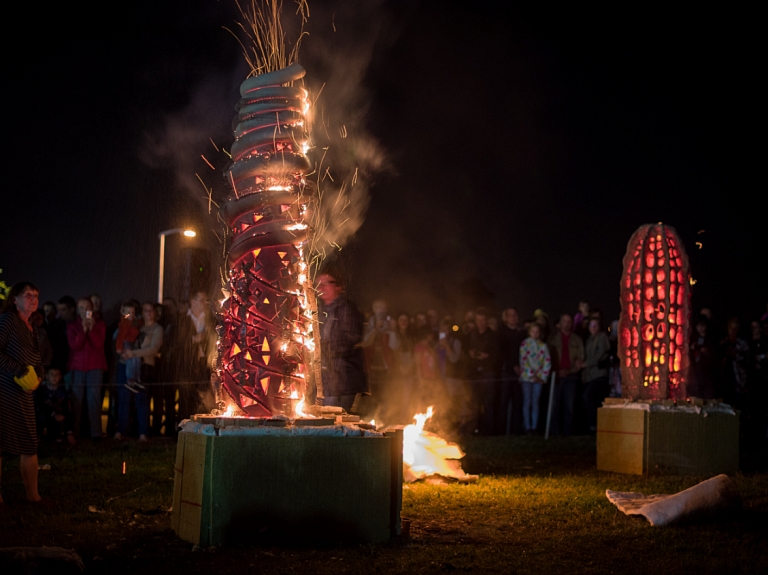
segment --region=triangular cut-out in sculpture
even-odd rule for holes
[[[270,357],[269,355],[262,355],[262,358],[265,365],[269,365]]]
[[[269,343],[266,337],[265,336],[262,346],[262,350],[263,352],[267,352],[271,351],[270,348]]]
[[[232,357],[240,353],[241,351],[240,347],[235,343],[232,348],[232,350],[230,356],[231,357]]]
[[[269,384],[269,377],[265,377],[260,380],[261,385],[264,393],[266,395],[268,394]]]
[[[252,252],[254,258],[257,258],[259,255],[261,251],[261,248],[257,248],[259,249],[254,249]]]

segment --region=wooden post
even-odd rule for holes
[[[549,438],[551,419],[553,405],[553,401],[556,375],[555,370],[552,370],[551,375],[551,379],[550,392],[548,402],[547,418],[546,422],[545,435],[545,439]]]

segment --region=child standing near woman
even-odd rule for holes
[[[539,402],[543,386],[551,370],[551,358],[547,345],[541,341],[541,327],[536,323],[532,323],[528,329],[529,337],[524,340],[520,346],[520,364],[521,370],[520,379],[523,395],[523,421],[526,434],[533,435],[538,426]]]

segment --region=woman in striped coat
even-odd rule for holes
[[[42,368],[35,329],[29,322],[30,315],[38,308],[39,289],[28,281],[13,285],[0,315],[0,457],[6,453],[20,456],[21,474],[28,502],[40,504],[41,500],[38,490],[38,472],[37,439],[33,396],[32,391],[21,388],[20,380],[33,388],[36,378],[39,385]],[[0,494],[0,505],[4,504]],[[0,458],[0,471],[3,462]]]

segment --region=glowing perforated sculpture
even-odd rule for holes
[[[681,399],[686,397],[686,379],[688,367],[688,327],[690,299],[690,276],[688,260],[681,241],[673,228],[660,223],[644,225],[635,232],[629,242],[624,260],[624,270],[621,282],[621,315],[619,325],[619,355],[621,363],[623,396],[632,399]]]
[[[233,192],[222,207],[222,215],[231,231],[232,240],[227,259],[229,297],[223,303],[219,334],[220,375],[223,387],[239,409],[251,416],[271,415],[292,390],[303,393],[305,377],[309,374],[309,351],[314,347],[306,250],[310,230],[306,222],[308,198],[305,177],[310,165],[305,154],[309,143],[304,117],[309,107],[307,91],[300,87],[285,86],[304,77],[304,69],[296,63],[280,70],[246,79],[240,87],[241,95],[233,125],[236,140],[232,147],[232,162],[225,171]]]

